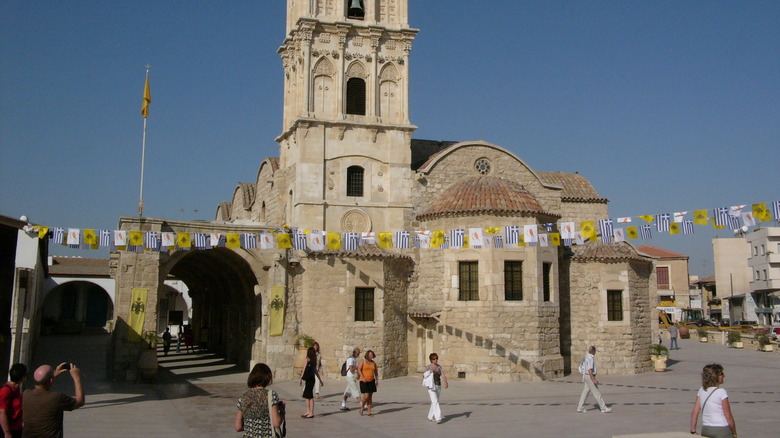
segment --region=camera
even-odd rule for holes
[[[63,367],[62,369],[65,370],[70,370],[71,368],[71,363],[66,363]]]

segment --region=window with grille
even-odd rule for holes
[[[657,284],[658,289],[670,289],[669,276],[669,267],[663,266],[665,267],[656,267]]]
[[[622,295],[622,290],[607,290],[607,305],[608,321],[623,321]]]
[[[355,321],[374,321],[374,288],[355,288]]]
[[[551,301],[551,289],[552,281],[551,277],[552,273],[552,263],[543,263],[543,301],[547,302]]]
[[[459,301],[474,301],[479,300],[479,292],[478,287],[479,283],[478,274],[478,262],[474,261],[466,261],[462,262],[459,262]]]
[[[347,80],[346,112],[347,114],[362,115],[366,115],[366,85],[364,80],[360,78],[351,78]]]
[[[364,176],[364,169],[359,166],[350,166],[347,170],[347,190],[346,192],[347,196],[361,197],[363,196]]]
[[[505,295],[505,300],[510,301],[523,299],[522,282],[522,261],[504,261],[504,267],[505,281],[504,285]]]

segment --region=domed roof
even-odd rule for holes
[[[555,216],[559,215],[545,212],[535,198],[520,183],[490,176],[470,176],[458,180],[432,201],[424,212],[416,217],[420,221],[448,215],[492,214],[542,214]]]

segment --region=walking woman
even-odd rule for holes
[[[360,384],[360,390],[363,395],[363,399],[360,410],[361,417],[366,409],[367,411],[367,415],[372,417],[372,405],[373,393],[376,392],[379,385],[378,368],[376,363],[374,360],[376,356],[372,350],[368,350],[365,355],[363,360],[358,364],[358,373]]]
[[[737,438],[737,432],[735,422],[730,407],[727,391],[719,386],[723,384],[725,377],[722,366],[718,364],[711,364],[704,367],[702,373],[702,387],[699,389],[691,416],[691,423],[690,430],[691,434],[695,434],[699,413],[702,413],[702,423],[701,436],[715,438]]]
[[[324,386],[320,378],[316,363],[317,360],[316,351],[312,346],[307,351],[306,365],[302,371],[299,381],[299,385],[301,385],[305,382],[304,390],[302,396],[306,401],[307,411],[300,417],[307,418],[314,418],[314,395],[313,391],[315,383],[315,380],[320,380],[320,385]]]
[[[315,349],[317,358],[315,364],[320,377],[323,375],[321,370],[322,366],[321,354],[320,350],[320,346],[318,342],[314,342],[313,347]],[[321,381],[315,380],[314,391],[315,398],[320,399],[320,392],[321,384],[320,386]]]
[[[244,431],[243,438],[272,438],[272,427],[277,428],[281,426],[282,420],[280,413],[280,407],[284,408],[284,402],[280,401],[277,393],[266,388],[272,383],[273,376],[271,370],[265,363],[258,363],[252,369],[247,380],[248,390],[239,397],[237,404],[238,410],[235,421],[235,430],[239,432]]]
[[[438,424],[441,423],[441,412],[439,402],[439,400],[442,388],[442,379],[444,383],[444,388],[448,388],[448,382],[442,367],[438,363],[438,355],[435,353],[430,353],[429,358],[431,364],[426,367],[424,377],[431,379],[432,386],[428,386],[428,392],[431,400],[431,404],[428,415],[428,420],[433,421]]]

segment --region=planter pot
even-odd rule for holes
[[[149,380],[155,379],[158,371],[158,359],[156,350],[144,350],[140,355],[137,368],[138,370],[139,377]]]
[[[307,348],[299,346],[296,355],[294,359],[294,365],[293,363],[294,371],[293,378],[296,378],[300,376],[303,369],[305,367],[306,361]]]
[[[701,343],[706,343],[708,342],[708,338],[706,337],[700,337],[699,339]]]
[[[667,362],[668,356],[664,355],[658,356],[654,355],[650,355],[651,359],[653,362],[654,366],[654,370],[657,372],[665,372],[667,367]]]
[[[678,328],[679,333],[679,337],[682,339],[689,339],[690,337],[690,332],[688,328],[689,327],[682,326]]]
[[[759,346],[759,349],[760,351],[771,352],[773,351],[773,345],[771,344],[766,344],[768,345]]]
[[[739,341],[741,342],[735,342],[731,344],[732,347],[738,349],[742,349],[744,346],[743,342]]]

